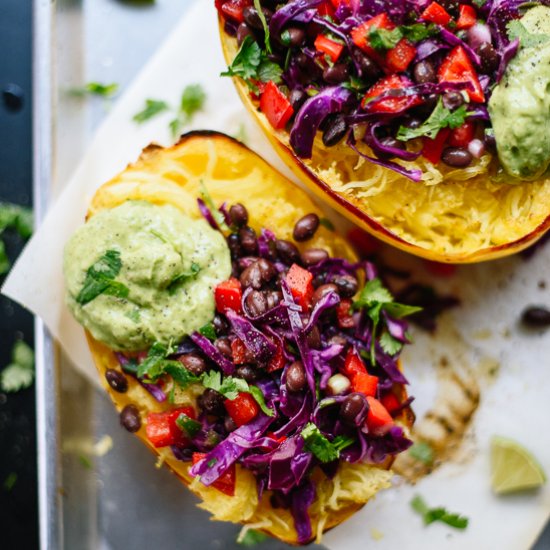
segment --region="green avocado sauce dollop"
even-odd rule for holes
[[[92,217],[76,231],[65,247],[63,268],[66,284],[66,301],[75,318],[98,340],[117,351],[135,351],[144,350],[157,341],[165,343],[178,342],[184,337],[212,320],[215,311],[214,286],[230,277],[231,271],[230,253],[223,235],[213,229],[203,220],[192,220],[171,205],[156,205],[143,201],[128,201],[119,206],[101,211]]]
[[[550,163],[550,40],[531,47],[520,46],[519,52],[509,64],[501,81],[494,89],[488,105],[496,142],[499,159],[505,171],[511,176],[524,180],[533,180],[543,175]],[[537,35],[550,35],[550,7],[538,6],[529,10],[521,19],[522,24],[528,32]]]

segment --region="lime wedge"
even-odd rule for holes
[[[500,495],[537,488],[543,485],[547,479],[541,466],[531,453],[518,443],[510,439],[498,436],[494,436],[491,441],[491,467],[492,475],[491,484],[494,492]]]

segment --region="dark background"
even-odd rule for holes
[[[32,69],[32,0],[2,0],[0,16],[0,200],[30,206],[32,201],[32,97],[31,93]],[[34,385],[28,389],[12,394],[0,393],[0,547],[7,550],[38,548],[38,533],[35,416]],[[33,338],[33,323],[32,316],[4,297],[0,297],[0,371],[9,363],[13,344],[16,339],[23,338],[32,346]],[[4,237],[10,258],[13,262],[23,243],[17,235],[7,232]],[[17,477],[11,489],[5,480],[14,479],[14,473]]]

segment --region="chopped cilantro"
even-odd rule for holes
[[[415,459],[428,465],[432,464],[434,459],[434,453],[432,447],[427,443],[423,441],[415,442],[410,448],[408,452]]]
[[[139,308],[135,308],[124,315],[135,323],[139,322],[141,317]]]
[[[30,387],[33,382],[35,373],[34,366],[34,352],[23,340],[17,340],[12,349],[12,355],[11,362],[0,374],[0,390],[12,393]]]
[[[311,452],[323,463],[331,462],[338,459],[342,450],[354,443],[354,439],[349,437],[342,436],[338,436],[331,442],[323,435],[314,423],[310,423],[302,430],[301,435],[304,440],[306,449]]]
[[[0,239],[0,275],[2,275],[8,272],[11,266],[11,264],[7,255],[4,242]]]
[[[206,94],[203,88],[200,84],[192,84],[185,87],[181,97],[179,109],[176,114],[176,118],[169,123],[172,135],[176,138],[182,127],[189,123],[196,112],[201,111],[206,100]]]
[[[78,458],[81,465],[87,469],[93,469],[93,465],[92,462],[89,457],[88,457],[84,455],[79,455]]]
[[[129,293],[129,289],[123,284],[114,280],[121,270],[122,264],[120,257],[120,252],[115,250],[108,250],[105,254],[96,261],[87,271],[83,287],[77,296],[76,301],[83,306],[102,294],[106,294],[122,298],[126,298]]]
[[[417,495],[411,500],[411,508],[422,516],[425,525],[428,525],[436,521],[442,522],[452,527],[459,529],[464,529],[468,526],[469,520],[465,517],[458,514],[450,513],[443,507],[429,508],[421,496]]]
[[[444,106],[441,96],[436,106],[428,119],[419,127],[415,129],[400,126],[396,138],[402,141],[406,141],[424,136],[434,139],[440,130],[447,127],[453,129],[457,128],[462,125],[469,114],[466,109],[466,105],[463,105],[454,111],[451,111]]]
[[[261,4],[260,0],[254,0],[253,2],[256,10],[260,19],[264,31],[265,47],[268,54],[271,54],[272,52],[270,41],[270,33],[269,26],[267,23]]]
[[[281,82],[282,69],[279,65],[269,60],[255,40],[248,35],[244,40],[239,50],[232,63],[225,72],[221,73],[221,76],[234,76],[242,78],[250,88],[257,88],[252,81],[255,80],[266,82],[270,80],[277,84]]]
[[[201,378],[202,384],[207,388],[213,389],[221,394],[227,399],[232,400],[236,399],[241,392],[251,394],[258,404],[263,412],[268,416],[273,416],[274,414],[272,410],[268,408],[265,402],[265,398],[262,392],[258,387],[249,384],[243,379],[229,376],[222,378],[220,371],[211,371],[203,374]]]
[[[3,486],[6,491],[11,491],[15,485],[17,481],[18,477],[17,473],[13,472],[11,472],[6,478],[4,481]]]
[[[150,119],[163,112],[168,110],[169,106],[165,101],[161,100],[150,99],[146,99],[144,108],[133,116],[133,120],[138,123],[142,123]]]
[[[333,224],[330,219],[323,217],[319,219],[319,223],[324,227],[330,231],[334,232],[335,230],[335,228]]]
[[[13,204],[0,202],[0,235],[7,229],[15,229],[21,238],[25,239],[29,238],[33,231],[33,222],[32,211],[28,208]],[[6,250],[4,242],[0,239],[0,275],[7,273],[11,266]]]
[[[195,437],[202,427],[201,423],[191,418],[185,414],[181,413],[176,420],[177,425],[187,436],[191,438]]]
[[[237,540],[238,544],[246,547],[250,547],[260,543],[264,541],[270,537],[261,532],[253,529],[248,529],[242,538],[240,536]]]
[[[523,48],[530,48],[539,46],[549,41],[550,41],[550,35],[546,34],[536,34],[529,32],[520,20],[514,19],[516,20],[509,21],[506,26],[508,36],[510,40],[519,39],[520,45]]]
[[[385,353],[391,356],[395,355],[400,352],[403,347],[403,343],[395,338],[388,332],[384,332],[380,338],[380,344]]]
[[[79,88],[75,88],[69,91],[73,95],[80,96],[91,95],[105,97],[111,97],[118,91],[119,85],[116,83],[105,84],[97,82],[90,82]]]
[[[399,41],[403,38],[403,34],[399,27],[397,27],[391,30],[375,27],[371,27],[368,34],[369,45],[377,51],[384,51],[389,50],[395,47]]]
[[[195,278],[200,271],[200,267],[196,262],[192,262],[190,267],[190,271],[181,273],[174,278],[168,287],[169,294],[173,294],[183,283]]]
[[[404,25],[399,27],[404,37],[413,42],[418,42],[436,34],[440,32],[437,26],[433,24],[426,25],[421,23],[416,23],[411,25]]]
[[[217,337],[214,325],[211,321],[201,327],[198,332],[207,338],[212,341],[216,340]]]

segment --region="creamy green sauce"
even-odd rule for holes
[[[145,349],[157,340],[165,343],[178,342],[186,335],[206,324],[213,318],[215,307],[213,290],[216,285],[230,276],[231,270],[230,254],[224,236],[212,229],[204,220],[192,220],[171,205],[159,206],[143,201],[129,201],[117,207],[101,211],[76,231],[64,249],[64,273],[66,284],[66,301],[75,318],[98,340],[118,351],[136,351]],[[83,287],[87,270],[109,250],[119,251],[122,267],[115,279],[129,289],[128,298],[123,298],[101,294],[82,306],[76,299]],[[183,274],[191,274],[194,266],[197,274],[179,283],[172,282]]]
[[[506,172],[514,177],[526,180],[536,179],[546,171],[550,163],[550,41],[533,47],[522,48],[508,66],[503,79],[494,89],[489,104],[489,110],[495,134],[499,159]],[[522,24],[531,34],[550,34],[550,7],[538,6],[529,10],[521,19]]]

